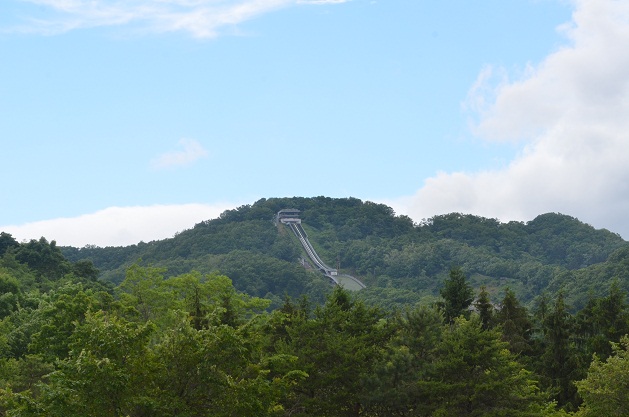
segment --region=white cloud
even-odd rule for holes
[[[199,142],[191,139],[180,139],[179,144],[182,149],[165,153],[154,159],[151,164],[154,169],[163,169],[190,165],[199,159],[207,157],[208,153]]]
[[[56,34],[84,28],[131,25],[146,30],[159,33],[183,31],[197,38],[213,38],[219,35],[219,31],[226,27],[236,25],[266,13],[283,8],[298,5],[337,4],[344,3],[351,0],[23,0],[21,1],[35,4],[47,12],[43,18],[32,18],[27,26],[19,29],[23,31],[48,34]]]
[[[80,247],[87,245],[108,246],[122,246],[168,238],[203,221],[218,217],[223,211],[237,207],[233,204],[186,204],[182,205],[165,205],[122,207],[112,207],[92,213],[72,218],[61,218],[35,222],[13,226],[1,226],[0,230],[12,234],[15,239],[19,241],[34,239],[38,239],[43,236],[49,241],[55,240],[58,245]]]
[[[503,70],[493,71],[489,68],[482,71],[477,84],[472,87],[467,105],[477,111],[478,120],[473,129],[476,134],[488,140],[520,140],[524,149],[505,169],[476,172],[440,173],[428,179],[415,195],[389,203],[399,212],[405,213],[417,220],[438,214],[456,211],[498,218],[502,220],[529,220],[543,212],[560,212],[574,216],[597,227],[605,227],[629,239],[629,223],[626,218],[629,207],[629,55],[626,51],[629,40],[629,2],[613,0],[580,0],[574,2],[573,21],[563,29],[571,44],[550,54],[537,66],[528,68],[520,79],[508,82]]]

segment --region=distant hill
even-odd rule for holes
[[[568,301],[578,308],[584,304],[589,294],[603,295],[613,279],[618,279],[624,289],[629,291],[629,245],[619,235],[606,230],[598,230],[570,216],[554,213],[543,214],[528,222],[502,223],[494,219],[459,213],[436,216],[417,225],[407,216],[397,216],[390,207],[354,198],[265,198],[252,204],[226,211],[217,219],[202,222],[172,238],[124,247],[61,247],[62,254],[70,261],[91,260],[101,273],[101,279],[118,284],[124,277],[126,268],[135,263],[167,268],[167,275],[176,275],[194,269],[204,272],[218,271],[232,278],[235,287],[252,295],[270,298],[278,305],[285,294],[296,298],[304,294],[315,300],[322,299],[330,286],[320,274],[303,268],[297,260],[305,255],[295,237],[283,226],[276,227],[272,221],[274,214],[284,208],[300,209],[302,223],[318,253],[325,262],[361,279],[368,287],[359,293],[365,300],[389,306],[402,306],[433,298],[452,266],[460,266],[476,288],[483,285],[498,298],[505,287],[510,287],[526,303],[543,292],[564,291]]]

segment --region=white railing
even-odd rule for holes
[[[293,232],[299,240],[310,259],[319,270],[320,270],[337,285],[344,285],[339,282],[350,280],[356,284],[360,288],[365,288],[365,285],[361,281],[354,277],[347,275],[338,275],[338,270],[330,267],[325,264],[318,255],[309,240],[305,231],[301,225],[301,220],[297,218],[291,218],[289,219],[282,219],[282,223],[286,224]]]
[[[308,239],[305,232],[301,226],[301,225],[294,223],[288,223],[288,225],[298,238],[299,238],[300,242],[306,251],[309,257],[316,266],[318,268],[322,270],[326,275],[331,277],[337,274],[337,270],[328,266],[323,262],[314,249]]]

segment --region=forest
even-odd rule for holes
[[[507,287],[514,291],[522,302],[529,305],[542,293],[555,294],[561,290],[570,306],[575,309],[583,308],[591,295],[602,296],[614,279],[618,279],[622,289],[629,292],[629,245],[618,235],[606,230],[598,230],[572,217],[556,213],[543,214],[528,222],[501,223],[497,220],[457,213],[436,216],[416,224],[407,216],[397,216],[389,206],[351,198],[335,199],[326,197],[261,199],[253,204],[226,211],[219,218],[198,223],[191,229],[182,231],[172,238],[124,247],[61,247],[62,254],[71,261],[90,260],[100,272],[100,280],[118,284],[124,279],[126,269],[133,264],[164,267],[168,277],[196,270],[204,274],[217,273],[229,276],[237,289],[250,295],[270,299],[274,308],[281,306],[285,294],[295,298],[305,294],[313,301],[322,302],[330,288],[320,276],[305,270],[295,261],[303,255],[299,243],[287,229],[275,226],[272,221],[275,214],[284,207],[301,209],[302,224],[317,252],[327,264],[361,279],[368,287],[360,296],[368,303],[377,303],[388,310],[432,302],[439,296],[439,288],[453,266],[462,267],[475,289],[485,286],[492,297],[500,297]]]
[[[385,206],[360,200],[319,198],[267,199],[223,213],[218,219],[203,222],[168,239],[125,247],[60,247],[45,238],[19,243],[8,233],[0,233],[0,414],[8,416],[563,416],[629,416],[629,325],[627,243],[614,233],[596,229],[564,214],[549,213],[526,223],[500,221],[456,213],[434,217],[416,224]],[[368,288],[354,293],[330,285],[322,275],[299,265],[300,247],[288,230],[272,223],[273,214],[286,207],[300,208],[304,227],[323,259],[362,279]]]

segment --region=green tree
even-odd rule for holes
[[[252,321],[236,328],[226,324],[212,324],[198,331],[187,320],[180,320],[176,325],[166,331],[155,349],[156,371],[154,382],[156,389],[153,396],[164,416],[205,416],[209,417],[258,416],[262,417],[280,415],[283,409],[280,402],[284,398],[289,387],[306,376],[295,368],[296,358],[290,355],[265,355],[263,348],[264,338]]]
[[[39,382],[24,382],[24,366],[31,357],[0,361],[0,408],[13,417],[75,417],[82,416],[147,417],[220,417],[247,416],[274,417],[283,415],[283,403],[293,385],[306,376],[295,367],[296,357],[286,354],[270,354],[266,349],[268,338],[264,332],[265,316],[251,313],[256,301],[224,287],[229,281],[224,277],[200,283],[198,274],[192,272],[161,286],[159,297],[172,309],[154,318],[161,320],[159,327],[150,320],[139,320],[136,314],[129,315],[126,308],[105,311],[80,291],[56,298],[35,315],[44,325],[40,328],[49,330],[50,351],[46,350],[43,331],[34,335],[36,350],[47,358],[40,367],[33,367]],[[233,320],[226,324],[224,318],[224,299],[232,296]],[[197,304],[204,311],[204,321],[198,326]],[[53,323],[61,325],[58,332],[52,332]],[[50,373],[44,377],[38,369],[47,369]],[[0,320],[0,331],[6,322]],[[159,310],[151,309],[152,314]]]
[[[604,362],[596,356],[591,364],[586,378],[576,383],[579,392],[584,402],[582,407],[576,416],[583,417],[619,417],[629,415],[629,370],[629,336],[624,336],[619,343],[612,343],[613,354]]]
[[[194,326],[198,329],[208,324],[208,314],[214,320],[234,326],[241,324],[247,319],[267,308],[269,304],[268,300],[250,296],[237,291],[232,284],[231,279],[226,276],[217,274],[208,274],[204,275],[197,271],[193,271],[173,277],[165,278],[165,268],[143,267],[136,264],[129,268],[125,279],[118,288],[121,304],[133,313],[128,316],[133,316],[142,321],[151,321],[161,327],[169,327],[173,318],[170,312],[174,310],[179,310],[187,312],[193,320]]]
[[[28,347],[30,352],[40,354],[49,362],[67,357],[71,349],[69,344],[76,327],[84,323],[87,314],[91,311],[97,311],[109,304],[111,296],[106,293],[95,293],[90,290],[85,291],[82,284],[66,284],[49,293],[42,301],[38,309],[34,310],[26,326],[31,326],[33,332]]]
[[[150,320],[157,324],[173,306],[174,297],[166,292],[164,286],[164,274],[166,270],[164,268],[148,267],[143,267],[136,263],[127,269],[125,280],[118,286],[119,297],[124,306],[134,310],[140,320],[146,322]]]
[[[19,304],[23,299],[19,281],[9,273],[0,269],[0,318],[4,318],[17,309]]]
[[[0,256],[4,255],[5,252],[11,248],[15,248],[19,246],[19,243],[13,238],[11,234],[4,232],[0,232]]]
[[[276,353],[297,356],[297,368],[307,373],[308,377],[294,386],[285,406],[292,416],[340,416],[348,417],[361,415],[366,400],[371,394],[366,388],[364,381],[372,372],[375,365],[383,355],[390,333],[382,314],[378,309],[366,307],[362,302],[354,300],[346,290],[337,286],[323,307],[316,308],[311,319],[303,314],[293,314],[290,319],[290,325],[286,327],[287,336],[277,341],[274,347]]]
[[[406,416],[412,415],[412,410],[422,410],[426,405],[425,392],[421,390],[421,384],[417,382],[430,379],[434,373],[434,364],[438,358],[437,351],[443,332],[443,316],[437,309],[423,306],[396,316],[393,323],[394,333],[382,358],[376,365],[366,381],[370,395],[366,408],[366,415]]]
[[[15,251],[15,256],[18,261],[26,264],[33,270],[37,272],[40,279],[57,280],[61,278],[72,270],[71,264],[64,256],[54,240],[48,242],[43,236],[38,240],[31,240],[27,243],[19,245]]]
[[[503,340],[509,343],[509,347],[511,351],[517,354],[528,354],[531,349],[530,340],[532,328],[532,324],[527,309],[521,305],[514,292],[507,288],[505,291],[505,295],[500,304],[500,308],[495,316],[495,321],[501,328]]]
[[[595,352],[601,360],[605,360],[612,352],[610,342],[619,342],[622,335],[629,334],[629,311],[626,299],[627,295],[620,287],[618,280],[611,283],[608,296],[599,298],[590,298],[584,308],[578,312],[576,317],[578,334],[582,346],[583,354],[588,362]]]
[[[2,404],[5,400],[9,400],[14,393],[18,395],[28,395],[39,396],[41,389],[41,382],[44,377],[54,371],[54,365],[44,362],[40,356],[36,355],[28,355],[18,359],[12,358],[6,358],[0,359],[0,405],[0,415],[4,416],[10,407],[6,403]]]
[[[137,408],[145,408],[146,398],[142,391],[150,388],[150,383],[145,377],[145,365],[151,362],[146,347],[153,328],[149,325],[143,325],[127,321],[100,311],[96,313],[87,313],[84,323],[78,326],[71,338],[71,349],[69,355],[56,363],[56,370],[49,374],[44,383],[39,384],[40,393],[25,391],[19,394],[7,390],[0,396],[11,412],[7,415],[29,417],[39,416],[54,417],[77,417],[81,416],[102,417],[137,415]]]
[[[482,286],[480,290],[479,294],[477,298],[474,302],[474,307],[480,318],[482,325],[483,329],[488,329],[491,325],[493,320],[494,312],[494,308],[489,295],[485,286]]]
[[[442,307],[444,312],[444,318],[448,323],[452,323],[454,319],[462,315],[469,318],[469,313],[468,309],[473,300],[473,289],[468,283],[466,277],[461,268],[451,268],[449,276],[444,282],[444,287],[440,290],[440,294],[443,299]]]
[[[479,316],[473,316],[469,321],[461,317],[446,329],[437,351],[438,357],[431,376],[419,382],[425,401],[424,409],[418,415],[445,416],[484,416],[524,416],[543,415],[542,410],[548,410],[547,405],[539,394],[536,383],[531,373],[516,361],[516,357],[507,348],[507,343],[501,341],[501,333],[497,330],[483,330]]]
[[[95,268],[93,262],[90,260],[84,260],[86,259],[78,261],[72,265],[72,271],[77,277],[85,279],[89,281],[96,281],[99,274],[99,270]]]
[[[536,362],[538,374],[542,376],[542,385],[560,405],[568,410],[575,410],[580,402],[574,381],[580,377],[581,371],[579,360],[574,340],[574,318],[569,312],[562,293],[557,296],[551,311],[546,314],[543,325],[544,329],[544,349],[540,359]]]

